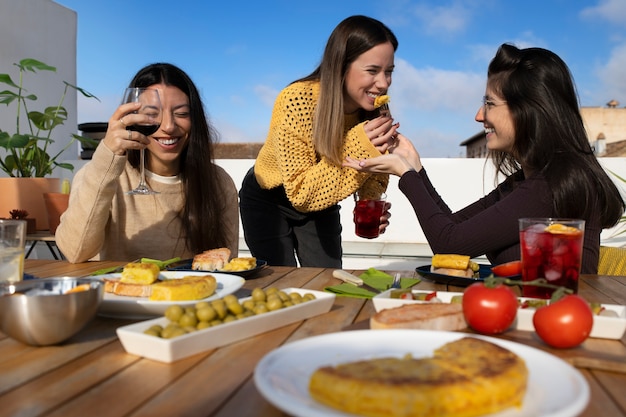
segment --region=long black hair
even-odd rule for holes
[[[600,213],[600,222],[603,228],[613,227],[624,213],[625,206],[618,190],[599,163],[588,140],[579,108],[578,98],[572,76],[565,62],[553,52],[540,48],[519,49],[513,45],[502,44],[488,67],[488,85],[506,101],[512,116],[515,132],[515,138],[512,153],[493,152],[494,161],[499,172],[509,174],[523,166],[526,172],[543,174],[550,186],[553,195],[555,213],[560,217],[589,219],[592,213]]]
[[[209,249],[228,245],[227,232],[223,226],[224,192],[217,173],[217,169],[213,162],[213,146],[217,139],[217,133],[207,120],[204,106],[196,86],[186,73],[176,66],[166,63],[155,63],[145,67],[138,72],[130,83],[130,87],[146,87],[160,83],[180,89],[189,98],[191,128],[187,145],[180,155],[181,180],[183,184],[184,204],[179,216],[181,220],[187,247],[193,254]],[[139,164],[139,150],[128,151],[128,159],[132,166],[137,168]]]

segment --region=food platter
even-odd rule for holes
[[[238,275],[246,278],[251,276],[255,274],[266,266],[268,265],[266,261],[257,259],[255,267],[251,269],[240,271],[215,271],[221,274]],[[172,271],[184,271],[203,272],[207,271],[198,271],[192,269],[192,265],[193,259],[187,259],[175,263],[168,267],[167,270]]]
[[[479,264],[479,276],[476,278],[461,277],[448,275],[431,272],[431,265],[424,265],[416,268],[416,272],[422,277],[435,282],[448,285],[457,286],[467,286],[477,282],[481,282],[492,273],[490,265]]]
[[[165,326],[168,322],[167,318],[161,317],[117,328],[117,334],[126,352],[162,362],[170,363],[198,353],[239,341],[273,329],[330,311],[335,299],[335,295],[330,293],[298,288],[285,288],[286,293],[296,292],[301,294],[312,293],[315,299],[297,305],[226,323],[170,339],[164,339],[145,334],[144,331],[154,324]],[[245,301],[248,297],[240,300]]]
[[[196,275],[212,275],[217,280],[217,287],[213,295],[202,300],[184,301],[151,301],[145,297],[139,297],[121,296],[109,293],[105,293],[99,309],[98,314],[103,316],[139,319],[163,315],[168,306],[175,304],[183,306],[191,306],[195,304],[199,301],[206,301],[224,297],[226,295],[233,293],[243,286],[245,281],[242,277],[228,274],[193,271],[161,271],[160,276],[161,279],[179,279],[185,276]],[[116,279],[121,277],[121,273],[105,274],[93,278],[96,279],[112,278]]]
[[[594,320],[590,335],[593,338],[616,339],[621,339],[626,331],[626,306],[622,305],[608,304],[601,304],[603,308],[614,313],[614,317],[610,316],[594,315]],[[408,299],[392,298],[391,293],[393,288],[376,295],[372,299],[375,310],[378,312],[385,309],[395,308],[405,304],[416,304],[434,302],[432,301],[423,301],[415,299]],[[534,331],[533,318],[536,309],[528,307],[521,306],[518,310],[516,319],[511,328],[513,329],[527,331]],[[463,292],[458,292],[436,291],[436,296],[437,302],[450,303],[453,298],[462,296]],[[413,290],[413,294],[422,293],[431,293],[434,291],[423,291]],[[520,305],[525,301],[530,300],[529,298],[519,297]]]
[[[308,383],[313,372],[319,367],[369,358],[394,356],[399,357],[410,354],[416,357],[432,356],[434,350],[444,344],[468,335],[454,332],[403,330],[357,330],[328,334],[299,340],[282,346],[263,357],[255,368],[254,381],[259,391],[268,401],[286,413],[303,417],[345,417],[350,415],[320,404],[312,399],[308,392]],[[566,362],[546,352],[524,345],[504,340],[474,335],[513,351],[524,360],[529,370],[528,388],[521,409],[512,408],[488,416],[495,417],[528,417],[532,416],[553,417],[570,417],[578,415],[585,409],[590,397],[590,389],[582,374]],[[385,331],[383,338],[378,332]]]

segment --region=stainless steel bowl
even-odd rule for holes
[[[12,338],[29,345],[40,346],[58,344],[68,339],[80,331],[94,317],[103,298],[103,285],[101,281],[85,278],[60,277],[60,278],[33,279],[11,284],[0,284],[0,330]],[[82,291],[67,292],[79,286],[84,286]]]

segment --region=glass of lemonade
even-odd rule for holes
[[[23,275],[26,232],[26,221],[22,220],[8,220],[0,219],[0,283],[13,283],[23,280]]]
[[[541,218],[521,218],[519,222],[522,271],[522,281],[527,282],[540,278],[544,278],[551,284],[565,287],[577,293],[581,264],[585,221],[577,219]],[[522,285],[522,293],[524,297],[543,298],[550,298],[555,289],[528,285]]]
[[[371,239],[378,237],[380,232],[379,229],[381,223],[380,220],[384,212],[386,195],[383,193],[377,196],[372,196],[361,194],[359,190],[355,195],[356,202],[353,214],[353,218],[355,225],[355,234],[360,237]]]

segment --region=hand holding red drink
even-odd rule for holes
[[[378,196],[363,195],[358,191],[355,195],[355,208],[353,214],[354,216],[355,230],[356,235],[361,237],[370,239],[378,237],[380,233],[381,217],[383,216],[385,209],[385,199],[386,197],[384,193]]]

